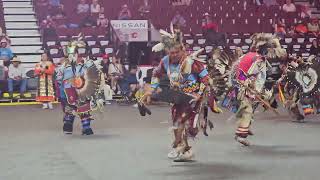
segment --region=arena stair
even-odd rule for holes
[[[8,36],[11,38],[11,47],[14,53],[21,58],[22,63],[28,67],[34,67],[32,64],[39,62],[42,51],[41,35],[39,31],[39,26],[38,26],[36,17],[32,2],[32,0],[2,0],[3,4],[4,12],[4,18]]]

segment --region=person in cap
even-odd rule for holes
[[[132,17],[131,11],[129,9],[127,4],[124,4],[121,9],[119,13],[118,18],[120,20],[130,20]]]
[[[7,41],[3,39],[2,41],[1,39],[0,46],[0,60],[4,60],[6,62],[12,59],[13,57],[13,53],[11,49],[9,48],[8,47],[8,43]]]
[[[26,91],[27,84],[26,73],[25,68],[21,65],[21,61],[19,58],[15,57],[14,57],[12,61],[11,60],[12,64],[10,64],[8,72],[8,85],[9,97],[12,98],[13,98],[13,90],[14,86],[19,86],[20,97],[23,98]]]

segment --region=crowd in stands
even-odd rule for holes
[[[36,0],[36,9],[43,35],[48,37],[56,36],[62,28],[64,33],[71,29],[81,29],[94,27],[102,27],[106,33],[109,26],[109,17],[105,9],[106,6],[102,0],[76,0],[73,4],[74,9],[70,8],[70,4],[66,4],[64,0]],[[306,6],[297,5],[291,0],[279,1],[281,0],[249,0],[240,2],[241,6],[243,5],[245,10],[250,11],[253,16],[259,13],[259,7],[277,9],[281,9],[282,16],[273,17],[270,26],[274,33],[282,39],[289,37],[311,36],[315,38],[308,50],[311,55],[316,55],[320,53],[319,39],[320,33],[319,19],[313,18],[311,15],[310,7]],[[112,93],[131,95],[138,87],[135,75],[137,68],[133,67],[125,69],[121,63],[122,59],[114,55],[114,52],[107,53],[102,51],[95,57],[90,53],[84,53],[80,58],[84,61],[88,56],[95,59],[100,57],[104,60],[102,65],[106,80],[110,86],[106,85],[105,89],[109,89]],[[10,39],[0,30],[0,58],[4,63],[0,65],[6,77],[0,75],[1,84],[6,80],[9,94],[12,98],[12,88],[19,85],[19,89],[22,97],[25,90],[25,73],[23,68],[20,64],[19,59],[15,57],[10,49]],[[201,19],[198,20],[199,16],[195,18],[199,21],[197,29],[200,29],[201,36],[194,39],[200,43],[201,37],[205,39],[206,45],[228,46],[230,42],[226,40],[233,34],[225,31],[226,27],[217,16],[210,11],[201,15]],[[150,4],[150,0],[139,1],[138,8],[131,7],[127,4],[122,4],[119,10],[116,14],[118,20],[142,19],[148,19],[153,12],[155,7]],[[182,32],[189,27],[190,19],[181,7],[190,7],[195,4],[195,0],[170,0],[173,9],[173,13],[169,21],[173,24],[175,29]],[[297,22],[284,18],[294,13],[294,17],[298,17]],[[234,49],[240,57],[243,52],[241,46]],[[317,8],[320,0],[310,0]],[[186,44],[186,48],[191,51],[195,50],[190,44]],[[47,48],[50,61],[54,59]],[[90,45],[88,40],[87,45],[93,47],[97,44]],[[233,28],[236,29],[236,23],[233,23]],[[103,46],[100,42],[98,48]],[[150,18],[152,24],[154,19]],[[234,19],[227,19],[232,22]],[[191,35],[195,37],[196,33]],[[63,60],[63,57],[57,57]],[[254,6],[256,8],[248,8]],[[55,43],[52,47],[56,47]],[[13,63],[6,63],[11,61]],[[105,99],[110,100],[110,98]]]

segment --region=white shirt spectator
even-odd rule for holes
[[[20,65],[18,67],[14,67],[12,63],[9,67],[8,73],[8,77],[12,79],[14,79],[16,77],[26,78],[26,73],[25,68]]]
[[[90,9],[91,13],[100,13],[101,6],[99,5],[101,4],[95,3],[97,4],[92,3],[90,6]]]
[[[284,10],[282,11],[289,12],[296,12],[296,6],[292,3],[288,4],[284,4],[282,8]]]
[[[77,8],[77,12],[78,14],[83,13],[88,13],[89,11],[89,5],[85,3],[82,3],[78,4]]]

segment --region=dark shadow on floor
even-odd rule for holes
[[[87,136],[86,136],[78,134],[70,135],[65,135],[69,138],[75,139],[88,140],[103,140],[116,138],[120,138],[121,136],[117,134],[98,134],[98,133],[93,135]]]
[[[246,155],[244,153],[249,156],[269,156],[276,157],[289,158],[296,157],[294,158],[301,157],[320,157],[320,151],[317,149],[311,150],[295,149],[298,147],[292,146],[286,146],[268,145],[253,145],[251,146],[246,148],[245,153],[244,151],[240,152],[244,155]]]
[[[234,165],[230,163],[204,163],[193,161],[195,162],[176,163],[172,165],[172,171],[170,172],[161,172],[153,173],[158,176],[171,177],[173,178],[171,179],[183,179],[210,180],[218,180],[235,179],[240,176],[244,177],[248,176],[252,176],[257,174],[260,172],[259,171],[253,168],[243,166],[239,165]]]

